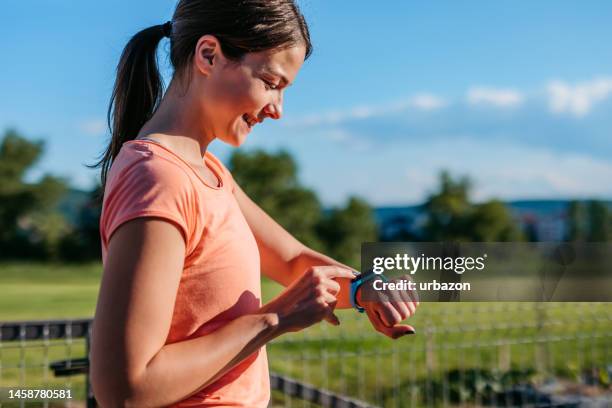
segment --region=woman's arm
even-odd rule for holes
[[[335,266],[348,270],[352,268],[337,261],[332,258],[305,246],[284,229],[247,196],[236,182],[235,186],[234,195],[256,239],[260,253],[262,273],[287,287],[306,271],[313,267],[324,266]],[[367,312],[367,316],[375,329],[388,337],[397,338],[405,334],[414,332],[413,326],[398,324],[414,314],[419,303],[415,296],[404,292],[384,293],[380,292],[369,297],[372,301],[362,303]],[[336,308],[351,308],[350,295],[350,278],[335,278],[339,286]],[[361,300],[361,288],[356,296]]]
[[[91,378],[96,397],[103,406],[134,406],[143,407],[168,405],[194,393],[212,382],[230,368],[282,332],[277,313],[265,313],[242,316],[213,333],[196,339],[164,345],[169,331],[175,299],[181,275],[185,253],[185,245],[180,230],[170,222],[149,218],[138,218],[120,226],[111,239],[94,321],[91,354]]]
[[[260,253],[261,265],[261,271],[266,276],[285,286],[289,285],[303,274],[309,267],[318,266],[337,266],[349,269],[353,269],[337,261],[304,245],[288,232],[248,197],[235,181],[234,195],[256,239]],[[351,308],[349,297],[350,291],[350,279],[336,279],[340,286],[336,308]]]
[[[121,225],[111,238],[94,321],[91,350],[91,379],[95,395],[103,407],[141,407],[164,406],[183,399],[207,386],[269,341],[283,333],[300,330],[324,319],[338,321],[333,315],[339,285],[332,279],[350,276],[344,268],[330,267],[315,268],[304,274],[279,296],[256,313],[239,317],[216,331],[201,337],[165,345],[170,328],[175,300],[182,272],[185,253],[185,244],[179,228],[170,222],[153,218],[138,218]]]

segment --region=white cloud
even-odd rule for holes
[[[425,111],[430,111],[442,108],[447,105],[447,101],[440,97],[427,93],[422,93],[407,99],[378,105],[360,105],[344,110],[331,111],[309,115],[299,118],[288,119],[283,123],[287,126],[308,126],[335,125],[342,122],[383,116],[405,111],[409,109],[415,109]]]
[[[516,107],[522,104],[525,98],[521,92],[513,89],[505,89],[485,87],[476,86],[469,89],[468,90],[466,98],[467,102],[471,105],[488,105],[503,108],[511,108]]]
[[[562,81],[551,81],[547,87],[549,107],[552,112],[560,114],[568,113],[576,117],[582,117],[586,115],[590,112],[594,105],[608,98],[612,93],[612,78],[606,77],[579,83],[572,85]]]
[[[397,102],[397,103],[375,106],[362,105],[341,111],[332,111],[305,116],[304,117],[286,121],[286,125],[314,126],[323,125],[332,125],[351,120],[372,118],[395,112],[401,111],[407,108],[408,104],[404,102]]]
[[[98,119],[89,119],[78,123],[78,130],[88,135],[94,136],[98,136],[105,133],[106,129],[106,124],[104,120]]]
[[[503,200],[524,199],[542,199],[603,198],[612,196],[612,162],[577,153],[556,151],[508,142],[485,141],[467,137],[450,137],[446,138],[413,140],[409,143],[397,143],[391,146],[379,145],[369,151],[377,154],[363,154],[358,151],[330,149],[324,154],[337,157],[334,161],[317,161],[321,148],[304,162],[317,162],[317,166],[304,166],[303,171],[310,185],[318,191],[326,204],[339,204],[353,193],[365,197],[372,205],[403,205],[422,202],[438,185],[438,175],[441,170],[446,169],[455,177],[466,175],[473,181],[472,199],[476,201],[498,198]]]
[[[466,174],[474,180],[474,199],[481,200],[496,197],[504,199],[531,198],[579,198],[612,196],[612,187],[608,181],[612,176],[612,163],[583,154],[568,152],[561,152],[509,142],[486,141],[463,138],[453,138],[421,145],[418,149],[426,158],[420,161],[413,161],[409,169],[415,164],[419,166],[419,171],[431,173],[447,167],[454,175]]]
[[[416,95],[411,99],[410,104],[415,108],[428,111],[433,110],[439,109],[447,105],[447,101],[440,97],[426,93]]]

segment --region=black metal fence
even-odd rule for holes
[[[351,310],[338,312],[342,323],[338,328],[323,323],[300,332],[280,337],[268,345],[273,395],[271,406],[334,407],[508,406],[537,406],[541,407],[572,406],[612,407],[612,303],[487,303],[483,304],[423,304],[411,321],[418,334],[393,341],[373,331],[366,317]],[[0,387],[27,388],[64,388],[73,390],[73,399],[61,402],[66,406],[96,406],[87,375],[91,319],[9,322],[0,323]],[[59,402],[43,401],[41,406],[54,407]],[[26,406],[24,400],[9,406]]]
[[[50,373],[56,378],[84,377],[84,395],[73,395],[74,400],[84,400],[87,408],[96,407],[96,401],[89,379],[89,355],[92,319],[70,320],[27,321],[13,322],[0,322],[0,380],[4,372],[16,370],[19,384],[12,389],[19,389],[34,385],[27,379],[33,376],[35,381],[44,381],[51,378]],[[270,373],[271,388],[281,392],[289,398],[297,398],[305,402],[317,404],[326,407],[349,408],[368,408],[369,404],[297,381],[289,377],[274,373]],[[62,341],[69,351],[66,356],[71,358],[75,343],[83,343],[80,357],[55,360],[50,358],[49,348],[61,345]],[[29,361],[26,357],[28,350],[37,350],[43,348],[43,358],[39,361]],[[3,359],[3,356],[15,351],[18,358]],[[17,399],[15,403],[25,407],[29,399]],[[44,407],[50,406],[50,400],[41,400]],[[72,406],[71,401],[66,401],[65,406]],[[0,398],[0,408],[3,402]]]

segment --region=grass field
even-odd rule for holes
[[[423,303],[410,322],[417,330],[417,334],[394,341],[381,336],[372,329],[366,317],[351,310],[337,311],[342,323],[339,328],[322,323],[301,332],[281,337],[268,346],[270,369],[309,383],[369,401],[381,406],[416,406],[426,400],[441,404],[459,398],[470,401],[486,391],[516,380],[542,381],[552,376],[577,382],[586,371],[595,372],[600,390],[610,383],[601,369],[612,363],[612,303],[459,303],[447,304]],[[101,274],[101,264],[59,265],[27,263],[0,264],[0,321],[79,318],[93,316]],[[44,368],[51,361],[84,355],[84,343],[76,340],[70,344],[63,342],[33,342],[25,349],[15,344],[0,343],[0,380],[4,386],[24,383],[31,386],[47,382],[57,387],[66,386],[65,380],[52,379]],[[273,297],[281,288],[266,279],[263,284],[264,301]],[[84,384],[82,376],[71,379],[75,394],[83,395]],[[25,361],[27,368],[18,367],[19,361]]]

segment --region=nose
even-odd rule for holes
[[[280,119],[282,115],[282,96],[279,96],[278,100],[275,101],[265,106],[264,111],[267,116],[273,119]]]

